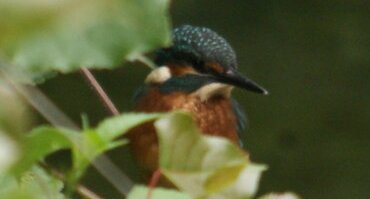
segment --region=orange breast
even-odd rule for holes
[[[139,99],[135,107],[135,111],[142,112],[165,112],[179,109],[187,111],[191,113],[202,132],[209,135],[215,135],[225,137],[236,143],[238,142],[238,136],[236,126],[236,117],[232,109],[230,100],[223,97],[213,97],[207,101],[203,102],[197,97],[186,93],[176,92],[165,94],[160,93],[154,85],[146,94]],[[141,166],[150,171],[154,171],[158,166],[158,140],[152,123],[146,123],[130,131],[129,136],[131,148],[134,155]]]

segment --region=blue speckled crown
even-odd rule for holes
[[[170,63],[190,64],[197,69],[202,70],[202,64],[209,62],[214,62],[225,68],[236,68],[237,64],[235,52],[226,40],[213,31],[207,28],[203,27],[196,27],[188,25],[183,25],[173,30],[173,45],[168,48],[161,49],[157,51],[156,62],[159,65]]]

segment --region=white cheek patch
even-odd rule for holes
[[[233,87],[229,85],[220,83],[211,83],[200,88],[192,94],[198,96],[201,100],[202,101],[206,101],[211,98],[215,96],[222,96],[226,98],[229,98],[231,94]]]
[[[166,66],[162,66],[157,68],[152,71],[151,72],[146,78],[145,83],[160,83],[164,82],[169,79],[171,78],[171,74],[170,69]]]

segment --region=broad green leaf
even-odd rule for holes
[[[168,114],[154,123],[159,137],[160,163],[160,168],[164,175],[180,189],[195,198],[249,198],[253,196],[256,191],[260,175],[265,168],[264,166],[250,163],[247,154],[237,146],[226,139],[217,137],[202,135],[198,129],[191,116],[184,113],[179,112]]]
[[[161,46],[168,45],[170,41],[169,21],[167,15],[168,0],[121,0],[99,1],[77,0],[44,1],[38,0],[0,0],[0,26],[2,30],[0,34],[0,49],[11,64],[21,70],[22,75],[26,74],[34,79],[39,79],[43,74],[55,71],[66,73],[78,69],[83,66],[98,68],[111,68],[118,65],[125,59],[133,59],[137,56]]]
[[[229,198],[238,199],[246,199],[253,198],[254,194],[257,192],[259,180],[263,171],[266,170],[266,166],[253,163],[250,163],[241,171],[238,177],[234,183],[221,192],[215,194],[208,198],[217,199],[225,199]]]
[[[99,135],[95,129],[86,129],[74,137],[74,141],[72,147],[72,160],[73,158],[72,170],[68,174],[68,187],[69,191],[72,191],[78,181],[84,174],[87,168],[96,157],[107,151],[117,147],[128,143],[128,141],[124,139],[116,141],[114,140],[107,140],[103,137]]]
[[[62,128],[46,127],[40,127],[35,129],[26,136],[23,140],[23,153],[18,162],[12,168],[12,174],[20,175],[31,167],[37,162],[41,160],[49,154],[61,149],[68,148],[72,150],[72,159],[73,161],[72,168],[67,177],[68,181],[68,189],[73,189],[74,186],[84,173],[86,169],[96,157],[105,152],[112,149],[125,144],[129,141],[125,139],[117,140],[115,139],[127,132],[128,130],[141,123],[158,118],[162,114],[149,114],[129,113],[123,115],[107,119],[100,123],[97,128],[89,128],[85,129],[80,132]]]
[[[151,199],[192,199],[186,194],[175,190],[160,188],[155,188],[154,190],[153,188],[151,195]],[[147,187],[141,186],[135,186],[130,192],[128,196],[128,199],[143,199],[147,198],[147,195],[149,190]]]
[[[127,139],[115,140],[119,137],[125,134],[129,130],[134,127],[144,122],[152,120],[157,118],[162,114],[127,113],[121,115],[109,118],[100,123],[97,128],[93,129],[87,129],[83,130],[82,137],[78,140],[74,146],[74,172],[75,178],[79,178],[82,174],[86,167],[99,155],[103,153],[108,150],[112,149],[125,144],[129,141],[125,140]]]
[[[152,120],[159,118],[163,114],[155,114],[135,113],[127,113],[111,118],[108,119],[99,124],[96,130],[99,136],[100,135],[103,139],[107,140],[111,140],[115,139],[120,136],[121,136],[130,129],[139,124]]]
[[[45,156],[58,150],[71,147],[72,144],[70,140],[66,135],[73,133],[65,129],[58,129],[50,127],[40,127],[30,132],[28,136],[24,138],[23,149],[22,148],[23,153],[19,161],[12,170],[12,172],[18,175],[29,169],[31,167],[38,161],[43,159]]]
[[[142,123],[158,118],[162,115],[160,114],[128,113],[126,113],[121,115],[109,118],[100,123],[96,128],[83,130],[80,138],[76,140],[72,148],[73,160],[73,168],[68,177],[70,186],[74,186],[77,181],[84,173],[86,169],[96,157],[105,152],[112,149],[123,145],[128,143],[127,139],[123,139],[115,140],[129,131],[132,128]]]
[[[245,165],[239,165],[235,166],[222,168],[214,172],[214,174],[209,177],[206,181],[204,186],[208,193],[216,193],[218,192],[220,187],[225,187],[233,183],[238,177],[240,173],[245,167]]]
[[[49,198],[58,199],[64,199],[65,197],[61,192],[63,188],[63,183],[58,179],[50,175],[41,168],[34,166],[29,170],[21,175],[20,180],[17,180],[16,177],[9,175],[0,175],[0,198],[5,199],[25,199],[23,198],[32,199],[51,199]]]

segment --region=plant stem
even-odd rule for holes
[[[151,178],[148,186],[149,188],[146,199],[151,199],[152,192],[155,187],[156,187],[161,176],[161,172],[160,169],[158,169],[154,171]]]
[[[90,71],[85,67],[82,67],[80,71],[85,78],[89,84],[93,89],[95,91],[99,98],[107,109],[112,115],[119,115],[119,111],[118,110],[106,93]]]
[[[115,182],[112,184],[119,190],[127,194],[132,187],[133,185],[132,181],[126,175],[122,175],[122,174],[109,160],[108,162],[106,156],[101,156],[97,158],[95,162],[100,162],[99,166],[98,164],[94,165],[98,170],[101,167],[105,167],[110,168],[110,173],[115,173],[114,177],[110,178],[111,182]],[[118,115],[120,114],[118,110],[114,104],[99,83],[91,72],[85,67],[84,67],[80,69],[82,74],[83,75],[89,84],[94,90],[104,105],[109,111],[112,115]],[[116,186],[119,185],[120,183],[120,186]]]
[[[83,196],[90,199],[104,199],[86,187],[80,184],[77,187],[77,192]]]

